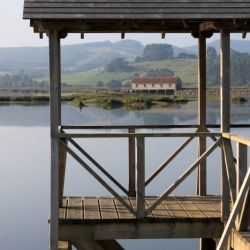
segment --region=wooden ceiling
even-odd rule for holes
[[[29,19],[36,32],[45,32],[51,29],[57,29],[67,33],[83,32],[146,32],[150,33],[163,32],[174,32],[179,33],[189,32],[193,33],[202,32],[217,32],[222,29],[226,29],[232,32],[247,32],[250,28],[250,0],[224,0],[220,1],[216,0],[25,0],[24,5],[24,19]]]

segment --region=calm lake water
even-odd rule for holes
[[[48,249],[49,227],[47,222],[49,215],[49,190],[50,156],[49,121],[49,106],[26,106],[16,105],[6,106],[2,105],[0,109],[1,163],[0,186],[1,198],[0,215],[0,249],[9,250],[41,250]],[[63,124],[70,124],[100,125],[125,124],[197,124],[196,109],[196,102],[191,102],[184,105],[174,105],[166,109],[142,111],[129,111],[120,109],[108,110],[92,107],[87,107],[81,110],[69,105],[63,105]],[[85,139],[79,141],[90,154],[116,177],[123,185],[127,186],[127,139]],[[72,159],[68,156],[65,189],[65,195],[107,195],[108,193]],[[183,152],[147,189],[147,194],[160,194],[191,164],[195,157],[197,142],[193,141]],[[184,138],[173,139],[146,139],[146,172],[147,176],[183,142]],[[121,241],[121,244],[130,250],[140,249],[142,247],[147,250],[161,250],[184,249],[189,250],[198,249],[198,240],[147,240],[139,241]],[[220,178],[219,149],[208,160],[208,193],[215,194],[220,194]],[[234,104],[232,108],[232,123],[250,123],[250,101],[241,105]],[[194,173],[173,193],[178,194],[195,194],[195,177]],[[219,104],[211,102],[208,106],[208,123],[219,123]],[[237,129],[236,132],[250,137],[249,129]],[[181,161],[185,157],[185,162]]]

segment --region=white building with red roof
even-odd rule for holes
[[[136,92],[155,93],[157,93],[174,94],[176,91],[181,89],[182,82],[180,78],[178,77],[139,77],[132,80],[132,90]]]

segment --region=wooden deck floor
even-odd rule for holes
[[[63,206],[60,210],[60,221],[62,224],[67,223],[86,223],[95,221],[120,221],[135,220],[134,215],[129,212],[117,199],[109,197],[71,197],[63,199]],[[145,220],[155,220],[160,221],[164,220],[169,221],[209,221],[220,220],[221,198],[217,196],[201,197],[170,197],[160,204]],[[156,200],[156,197],[147,197],[145,206],[148,207]],[[126,198],[126,201],[134,207],[136,203],[135,198]]]
[[[199,197],[190,197],[169,197],[165,200],[147,217],[143,219],[136,219],[117,199],[109,197],[66,197],[63,201],[63,206],[60,210],[60,221],[59,232],[61,240],[84,240],[122,239],[169,238],[213,238],[220,237],[223,230],[223,225],[221,222],[221,197],[217,196]],[[146,197],[146,207],[153,203],[157,197]],[[125,198],[134,208],[136,203],[134,198]]]

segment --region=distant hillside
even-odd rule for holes
[[[250,42],[247,40],[231,40],[231,48],[234,50],[238,52],[245,53],[250,53]],[[214,47],[216,50],[218,54],[220,50],[220,40],[216,40],[207,44],[207,47]],[[197,46],[189,46],[182,49],[192,52],[191,53],[197,54],[198,48]]]
[[[104,42],[80,44],[76,45],[62,46],[62,67],[64,72],[79,72],[91,70],[104,66],[107,63],[113,58],[122,57],[129,61],[133,60],[136,56],[140,56],[143,52],[143,45],[137,41],[131,40],[124,40],[118,42],[112,43],[108,41]],[[20,48],[0,48],[0,72],[9,72],[16,73],[20,71],[30,74],[38,74],[45,75],[48,71],[48,47],[22,47]]]
[[[197,82],[197,59],[169,59],[169,60],[135,63],[129,64],[135,69],[130,72],[108,72],[103,69],[99,69],[86,72],[82,72],[69,74],[64,74],[62,77],[62,81],[68,83],[66,84],[80,85],[95,86],[98,81],[102,81],[102,82],[106,83],[113,79],[120,80],[122,81],[131,79],[138,74],[142,75],[146,73],[152,69],[169,69],[175,72],[175,74],[181,78],[185,85],[189,85]],[[38,81],[49,80],[46,78],[39,78]]]

